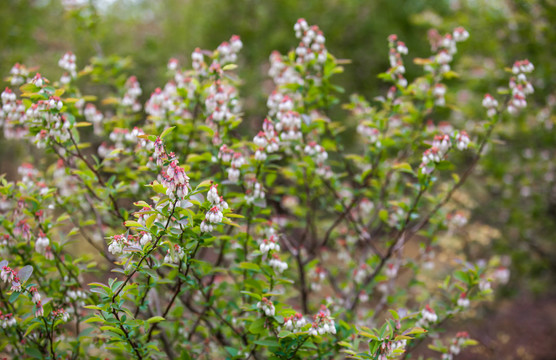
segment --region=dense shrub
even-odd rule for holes
[[[461,27],[448,34],[429,33],[432,56],[412,59],[424,74],[410,81],[404,77],[407,46],[394,35],[388,37],[390,68],[379,76],[392,87],[371,101],[354,94],[340,119],[329,116],[343,89],[331,81],[346,62],[329,54],[323,32],[300,19],[293,28],[300,45],[285,55],[271,53],[269,74],[276,88],[268,97],[268,113],[259,130],[247,135],[241,127],[242,108],[235,63],[243,44],[236,35],[213,51],[196,49],[186,70],[173,58],[166,64],[169,80],[142,105],[140,79],[120,76],[123,59],[105,57],[78,70],[73,53],[64,54],[58,63],[64,72],[60,79],[51,81],[20,64],[13,66],[10,76],[11,87],[2,92],[2,122],[5,138],[28,140],[42,150],[33,163],[21,165],[19,182],[1,181],[2,274],[1,299],[2,352],[13,357],[79,358],[84,357],[188,358],[323,359],[351,357],[361,359],[407,358],[424,342],[448,360],[474,342],[465,331],[443,334],[443,326],[451,317],[468,314],[484,300],[492,299],[493,287],[509,281],[508,262],[488,253],[480,242],[463,242],[455,235],[467,231],[466,194],[460,191],[489,147],[496,124],[521,112],[533,88],[527,77],[534,65],[523,59],[507,69],[509,84],[494,96],[480,94],[482,109],[479,123],[447,115],[458,103],[447,85],[467,76],[450,68],[459,44],[470,35]],[[102,99],[86,94],[87,81],[106,90]]]

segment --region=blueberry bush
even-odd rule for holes
[[[341,104],[339,95],[346,91],[333,81],[350,62],[330,54],[323,31],[300,18],[293,28],[298,45],[287,54],[271,53],[268,72],[274,88],[269,92],[265,119],[256,130],[242,125],[241,81],[236,64],[244,43],[235,35],[212,51],[196,49],[187,68],[171,58],[166,67],[168,82],[155,90],[142,105],[140,79],[123,72],[125,58],[95,58],[83,68],[77,68],[75,55],[68,52],[60,58],[61,77],[55,81],[20,63],[13,66],[1,98],[0,122],[5,138],[36,145],[34,161],[19,166],[19,181],[0,180],[0,328],[0,354],[12,358],[78,359],[83,358],[284,359],[408,359],[424,344],[442,359],[450,359],[475,342],[468,332],[444,333],[445,324],[455,317],[468,316],[510,278],[507,259],[492,255],[479,243],[468,244],[458,234],[471,232],[466,194],[461,189],[486,154],[498,145],[492,135],[500,121],[510,121],[527,107],[527,96],[534,91],[528,76],[535,68],[527,59],[506,67],[506,85],[481,95],[476,114],[458,117],[458,100],[448,85],[464,86],[468,74],[455,72],[451,65],[458,57],[458,45],[470,36],[461,26],[449,33],[429,32],[431,56],[411,59],[422,75],[406,79],[409,47],[395,35],[387,37],[389,68],[378,76],[390,86],[384,94],[351,94],[349,103]],[[102,89],[102,97],[86,93],[92,86]]]

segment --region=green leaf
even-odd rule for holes
[[[360,330],[359,335],[376,340],[378,340],[378,337],[377,336],[364,331],[361,331]]]
[[[458,280],[464,282],[462,283],[468,284],[469,282],[469,277],[467,273],[458,270],[454,272],[453,277]]]
[[[130,220],[128,220],[123,224],[127,227],[143,227],[143,225],[136,221]]]
[[[271,347],[276,347],[280,346],[279,342],[275,340],[256,340],[258,341],[254,341],[254,343],[262,346]]]
[[[254,334],[258,334],[264,331],[264,326],[265,320],[264,318],[260,318],[251,323],[251,324],[249,328],[249,331]]]
[[[428,332],[424,329],[419,327],[415,327],[411,329],[408,330],[410,331],[405,332],[404,335],[419,334],[425,333]]]
[[[169,134],[169,133],[175,129],[175,125],[174,127],[170,127],[165,129],[160,136],[161,139],[165,139],[163,138]]]
[[[86,320],[82,322],[84,323],[104,323],[105,321],[104,319],[94,316],[91,317]]]
[[[111,326],[101,326],[100,329],[104,331],[110,331],[119,335],[124,336],[125,336],[125,334],[121,329]]]
[[[293,334],[292,332],[285,330],[283,330],[279,332],[278,337],[283,338]]]
[[[409,163],[399,163],[398,164],[394,164],[392,167],[392,169],[410,173],[413,174],[413,171]]]
[[[226,351],[233,357],[236,357],[239,351],[237,349],[230,347],[225,347]]]
[[[27,329],[25,333],[24,332],[24,337],[25,337],[31,333],[32,331],[33,330],[42,324],[40,321],[39,321],[32,323]]]
[[[145,222],[145,226],[147,229],[151,229],[150,228],[157,217],[158,215],[156,214],[152,214],[154,215],[149,216]]]
[[[261,295],[251,292],[245,291],[241,291],[241,293],[242,293],[256,299],[260,301],[262,299]]]
[[[30,346],[26,346],[25,349],[25,353],[31,357],[31,358],[40,359],[44,359],[44,357],[43,355],[38,349],[29,347]]]
[[[239,66],[236,64],[228,64],[222,67],[223,72],[224,71],[227,71],[236,69]]]
[[[20,296],[21,292],[17,292],[15,291],[10,295],[9,300],[10,303],[14,303],[17,299]]]
[[[403,340],[412,340],[415,338],[409,337],[411,336],[401,335],[397,335],[394,340],[396,341]]]
[[[161,322],[165,320],[165,318],[161,316],[156,316],[149,318],[147,321],[147,323],[151,323],[149,324]]]
[[[379,211],[379,217],[384,223],[388,222],[389,215],[387,210],[383,209]]]
[[[352,348],[352,345],[344,341],[341,341],[337,343],[338,345],[346,347]]]
[[[261,271],[260,267],[256,264],[247,262],[241,262],[238,267],[241,269],[251,270],[259,272]]]
[[[32,83],[26,83],[19,88],[22,93],[34,93],[38,92],[41,88]]]

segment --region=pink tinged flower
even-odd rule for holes
[[[441,154],[438,148],[434,146],[424,151],[422,159],[422,163],[426,165],[430,162],[432,162],[436,163],[441,161]]]
[[[0,278],[1,278],[3,282],[12,282],[15,276],[15,274],[13,270],[7,266],[3,266],[1,271],[0,274]]]
[[[493,275],[494,277],[499,283],[504,284],[508,283],[508,282],[510,278],[510,270],[503,266],[499,266],[495,271]]]
[[[457,148],[461,151],[467,149],[469,145],[470,141],[468,134],[464,131],[460,131],[456,136]]]
[[[170,71],[174,71],[177,70],[179,63],[177,59],[173,58],[172,57],[169,61],[167,66]]]
[[[32,301],[36,304],[38,304],[41,300],[41,296],[36,287],[31,287],[29,291],[31,292],[32,296]]]
[[[35,317],[45,316],[44,315],[44,310],[41,301],[40,301],[36,304]]]
[[[273,234],[269,239],[264,239],[259,247],[259,250],[264,254],[265,254],[270,251],[280,251],[280,244],[276,243],[276,239]]]
[[[321,309],[314,317],[312,327],[309,331],[309,335],[313,335],[314,336],[319,335],[323,335],[328,333],[332,334],[336,334],[336,330],[334,320],[330,316],[330,312],[323,304]]]
[[[433,323],[437,321],[439,319],[438,318],[434,310],[427,304],[423,310],[421,311],[422,321],[423,319],[425,325],[429,323]]]
[[[44,255],[46,251],[46,250],[50,243],[49,240],[44,233],[40,232],[39,236],[35,242],[35,248],[36,252],[37,252]]]
[[[455,29],[454,28],[453,37],[456,42],[459,42],[467,40],[469,37],[469,33],[463,27],[459,27]]]
[[[388,263],[385,273],[385,275],[390,278],[394,278],[397,274],[398,270],[398,268],[395,264],[391,263],[389,265]]]
[[[406,55],[408,54],[408,49],[404,42],[400,41],[397,42],[396,50],[398,53]]]
[[[205,220],[210,223],[215,224],[222,222],[223,216],[222,212],[221,211],[217,206],[214,206],[206,213]]]
[[[141,233],[140,243],[143,247],[144,246],[151,241],[152,241],[152,237],[150,233],[143,231]]]
[[[275,315],[275,308],[271,300],[270,300],[265,297],[263,297],[260,302],[257,303],[257,308],[261,310],[264,314],[265,315],[270,317]]]
[[[269,264],[277,273],[281,273],[288,269],[288,264],[285,262],[280,260],[278,253],[273,253],[271,258],[269,262]]]
[[[207,194],[207,200],[213,204],[213,205],[219,203],[220,200],[217,189],[218,184],[212,184]]]
[[[261,131],[254,137],[253,141],[256,146],[260,148],[265,148],[268,143],[264,132],[262,131]]]
[[[437,148],[442,157],[444,155],[448,152],[447,151],[451,148],[451,142],[450,137],[446,134],[442,135],[438,135],[434,137],[433,144],[432,144],[434,148]]]
[[[46,79],[43,78],[40,73],[36,73],[36,74],[33,78],[31,82],[38,87],[42,87],[46,82]]]
[[[20,280],[16,275],[12,281],[11,290],[11,291],[18,292],[19,292],[22,290],[22,286]]]
[[[457,301],[457,304],[459,307],[466,308],[470,306],[470,301],[467,297],[465,292],[462,292],[460,296]]]
[[[525,59],[526,60],[516,61],[514,64],[512,68],[512,72],[515,74],[524,73],[529,73],[533,71],[534,70],[534,66],[533,65],[529,60]]]

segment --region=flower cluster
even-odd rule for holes
[[[407,340],[405,339],[395,341],[385,341],[381,344],[379,349],[380,353],[377,360],[386,360],[390,358],[399,356],[405,349],[407,345]]]
[[[0,278],[2,281],[7,283],[12,282],[17,279],[17,273],[12,269],[6,265],[5,264],[0,271]]]
[[[17,63],[11,68],[10,73],[11,76],[10,81],[11,85],[16,86],[20,85],[26,82],[28,77],[29,77],[29,71],[24,65]]]
[[[131,234],[126,235],[122,234],[118,234],[113,236],[110,244],[108,248],[109,252],[115,255],[120,255],[125,252],[138,248],[140,249],[139,244],[137,237]]]
[[[120,102],[122,106],[130,108],[132,112],[137,112],[141,110],[141,105],[137,98],[142,94],[142,90],[138,81],[135,76],[130,76],[127,80],[125,84],[125,93],[123,97]]]
[[[450,63],[452,62],[453,58],[457,51],[457,43],[465,41],[469,38],[469,33],[462,27],[457,27],[451,34],[449,33],[442,36],[436,31],[431,31],[429,34],[432,50],[437,53],[430,59],[432,64],[425,65],[425,70],[432,72],[434,69],[438,69],[441,74],[449,72],[451,70]]]
[[[328,154],[324,148],[320,145],[315,142],[310,142],[304,147],[304,152],[308,155],[313,158],[317,166],[317,172],[324,172],[320,169],[325,169],[324,163],[328,158]]]
[[[140,138],[146,134],[144,132],[141,128],[135,127],[131,131],[126,128],[114,128],[110,134],[109,138],[114,144],[114,149],[118,149],[124,151],[133,151],[135,146],[139,146],[139,148],[146,148],[146,150],[152,150],[153,142],[146,141]],[[99,153],[101,156],[106,158],[109,155],[105,153],[101,154]],[[137,140],[141,139],[141,141]]]
[[[264,207],[264,205],[261,201],[265,199],[265,194],[262,183],[258,182],[255,176],[246,176],[246,182],[245,201],[249,204],[254,204],[261,207]]]
[[[534,89],[532,85],[528,80],[526,74],[530,73],[534,70],[534,66],[528,59],[520,61],[516,61],[512,68],[512,73],[517,76],[510,78],[509,84],[512,97],[507,108],[508,113],[513,115],[518,113],[519,111],[527,106],[526,96],[533,93]]]
[[[241,110],[237,96],[237,90],[234,86],[224,83],[217,79],[208,89],[208,94],[205,100],[205,105],[208,116],[207,117],[207,121],[217,123],[230,121],[230,120],[234,119]]]
[[[303,79],[295,69],[295,68],[286,64],[281,54],[277,51],[273,51],[269,57],[270,63],[269,76],[273,79],[274,83],[279,86],[287,84],[297,84],[301,85],[305,82]],[[277,94],[278,90],[272,93]],[[270,96],[269,99],[270,102]]]
[[[29,293],[31,294],[32,298],[32,302],[36,304],[38,304],[41,300],[41,296],[37,288],[36,287],[33,287],[29,288]]]
[[[302,332],[304,327],[307,323],[307,322],[301,313],[297,313],[295,314],[284,318],[284,328],[289,331],[296,333],[297,332]]]
[[[76,78],[76,56],[71,52],[66,52],[60,59],[58,63],[59,67],[66,71],[62,76],[60,80],[61,84],[66,84],[70,82],[72,78]]]
[[[317,25],[309,26],[305,19],[299,19],[294,26],[295,36],[302,41],[295,50],[296,58],[296,62],[302,64],[309,63],[315,59],[317,64],[324,64],[327,58],[328,53],[325,46],[325,38],[322,32]]]
[[[99,136],[103,134],[102,121],[104,120],[104,116],[102,112],[96,108],[95,104],[88,103],[83,111],[83,114],[87,122],[93,123],[95,134]]]
[[[50,242],[48,238],[46,236],[42,231],[40,231],[39,236],[36,241],[35,244],[35,250],[39,253],[44,255],[48,246],[49,246]]]
[[[224,65],[230,63],[235,63],[237,60],[237,55],[242,48],[243,44],[239,36],[237,35],[232,35],[229,42],[223,42],[218,46],[217,51],[219,60],[221,65]]]
[[[451,360],[457,355],[461,352],[462,347],[466,345],[469,340],[469,334],[464,331],[462,332],[458,332],[454,338],[452,339],[449,347],[446,353],[443,353],[441,359],[444,360]]]
[[[390,68],[388,72],[390,73],[395,83],[402,87],[406,87],[408,83],[404,76],[406,70],[402,59],[402,55],[408,55],[408,49],[403,41],[398,41],[397,35],[393,34],[388,37],[389,49],[389,54]]]
[[[278,121],[275,125],[275,129],[276,129],[279,135],[279,139],[286,144],[290,141],[299,140],[302,138],[301,127],[301,117],[299,113],[292,110],[293,106],[293,102],[288,98],[286,96],[282,103],[288,106],[281,106],[280,109],[276,115]]]
[[[228,180],[233,183],[234,183],[238,182],[240,175],[240,169],[245,163],[245,159],[241,152],[234,152],[231,159],[231,165],[228,169],[227,171],[228,175]]]
[[[463,308],[468,308],[470,305],[470,301],[468,298],[466,293],[464,292],[462,292],[459,297],[457,301],[457,306]]]
[[[257,308],[261,310],[266,316],[270,317],[275,315],[275,308],[272,301],[268,299],[265,297],[263,297],[260,302],[257,303]]]
[[[182,260],[184,259],[185,255],[185,253],[183,249],[180,245],[176,244],[174,244],[172,248],[167,250],[167,253],[164,258],[164,262],[166,263],[173,264],[177,264]]]
[[[20,139],[26,136],[29,132],[27,127],[24,122],[26,118],[26,110],[21,100],[18,100],[16,94],[11,89],[7,88],[1,93],[2,105],[0,112],[0,126],[3,125],[4,137],[8,139]]]
[[[430,164],[438,163],[444,160],[452,147],[452,141],[456,143],[456,148],[461,151],[467,149],[470,143],[470,139],[466,132],[462,130],[463,131],[454,131],[452,134],[452,138],[446,134],[435,136],[431,147],[424,152],[422,156],[422,161],[420,166],[422,170],[422,172],[428,174],[435,168],[429,165]]]
[[[309,277],[311,280],[311,290],[316,291],[320,291],[322,282],[326,279],[326,271],[323,267],[319,266],[315,266],[315,268],[310,272]]]
[[[255,160],[260,161],[265,161],[267,158],[267,153],[272,153],[278,151],[280,142],[277,131],[276,131],[272,121],[267,118],[265,118],[263,122],[263,131],[261,131],[254,137],[253,141],[257,148],[254,156]]]
[[[494,97],[487,93],[484,97],[482,104],[487,110],[487,116],[489,117],[493,117],[497,112],[498,102]]]
[[[188,194],[190,189],[189,178],[186,174],[184,169],[179,165],[179,161],[175,158],[170,161],[167,167],[165,173],[164,170],[161,174],[162,178],[162,184],[166,187],[167,191],[166,195],[173,199],[183,200]]]
[[[217,190],[218,184],[212,184],[207,194],[207,200],[211,203],[210,208],[205,215],[205,219],[201,222],[200,226],[201,232],[213,232],[213,226],[217,224],[222,222],[223,216],[222,211],[229,207],[226,201],[224,201],[223,197],[219,195]]]
[[[3,327],[1,328],[5,329],[8,327],[14,326],[18,323],[17,322],[15,318],[12,313],[9,313],[3,314],[1,310],[0,313],[0,327]]]
[[[323,335],[328,333],[332,334],[336,334],[336,329],[334,321],[330,316],[330,312],[325,305],[322,305],[318,313],[314,316],[312,325],[309,331],[309,335],[315,336],[319,335]]]
[[[468,220],[465,214],[461,211],[457,211],[449,213],[445,216],[449,226],[462,227],[467,224]]]
[[[278,253],[272,253],[271,258],[269,261],[269,265],[278,273],[281,273],[288,269],[288,265],[287,262],[280,260],[280,257]]]
[[[70,316],[71,315],[62,308],[58,308],[60,309],[54,310],[51,313],[52,319],[59,318],[64,322],[66,322],[69,320]]]
[[[75,302],[77,306],[84,306],[85,304],[85,300],[88,296],[86,292],[82,290],[78,289],[75,289],[71,288],[73,289],[68,289],[66,292],[66,296],[65,300],[67,303],[71,303]]]
[[[353,272],[353,280],[357,283],[359,284],[363,282],[367,276],[368,275],[369,267],[368,265],[363,263],[364,264],[359,265]]]
[[[279,252],[280,250],[280,246],[278,242],[278,239],[273,235],[268,238],[262,240],[259,248],[261,252],[261,253],[265,254],[271,251],[275,251]]]
[[[367,141],[371,144],[375,144],[377,147],[381,147],[380,138],[380,132],[378,129],[363,122],[361,122],[357,127],[357,132]]]
[[[416,326],[421,327],[428,327],[432,324],[436,323],[438,321],[438,317],[434,310],[428,305],[427,304],[420,314],[422,316],[417,320]]]

